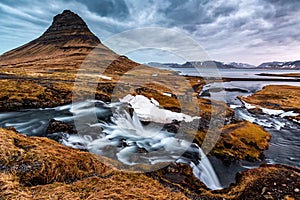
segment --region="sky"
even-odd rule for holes
[[[97,35],[102,42],[117,34],[137,28],[160,27],[184,34],[196,41],[211,59],[226,62],[241,62],[255,65],[269,61],[287,61],[300,60],[300,1],[296,0],[187,0],[145,0],[141,1],[133,0],[100,0],[96,1],[74,0],[0,0],[0,54],[26,43],[40,36],[51,24],[53,17],[66,9],[70,9],[84,19],[93,33]],[[181,62],[180,58],[168,52],[150,49],[143,49],[128,54],[132,59],[143,63],[152,61],[159,62]],[[188,48],[182,44],[182,48]]]

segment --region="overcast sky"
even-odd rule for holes
[[[100,0],[96,1],[72,0],[57,1],[53,0],[17,0],[0,0],[0,53],[10,50],[38,37],[50,26],[53,17],[67,8],[78,14],[86,21],[89,27],[102,41],[117,33],[136,28],[151,27],[161,27],[187,34],[199,43],[211,59],[227,62],[233,61],[250,63],[255,65],[267,61],[281,61],[300,60],[300,1],[296,0],[187,0],[145,0],[141,1],[133,0]],[[145,50],[132,55],[134,59],[140,62],[157,61],[167,62],[176,61],[174,57]]]

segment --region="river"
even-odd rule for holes
[[[243,171],[243,170],[256,167],[263,163],[276,164],[283,164],[300,167],[300,125],[290,120],[277,116],[254,114],[249,113],[241,101],[236,96],[248,96],[260,90],[267,85],[291,85],[300,87],[300,79],[288,77],[261,76],[258,74],[281,74],[300,73],[300,70],[266,70],[244,69],[221,69],[217,71],[221,77],[230,78],[246,79],[246,81],[232,81],[220,83],[214,83],[205,85],[200,96],[207,98],[210,98],[214,96],[205,91],[214,92],[214,88],[220,88],[224,89],[226,99],[225,101],[230,107],[234,109],[237,118],[247,120],[257,124],[265,128],[271,135],[271,139],[269,149],[264,152],[266,158],[260,162],[255,162],[237,161],[227,165],[225,165],[217,159],[213,157],[210,158],[222,184],[228,184],[235,178],[235,172]],[[183,75],[189,75],[196,76],[200,74],[195,68],[176,68],[175,70],[179,72]],[[269,78],[278,80],[266,81],[264,80]]]
[[[288,81],[289,78],[280,77],[275,81],[263,81],[264,77],[256,75],[260,73],[279,73],[278,71],[266,70],[259,71],[253,70],[231,70],[220,70],[220,76],[232,78],[259,78],[259,81],[235,81],[220,83],[211,83],[204,86],[203,90],[199,95],[206,98],[210,98],[209,92],[213,92],[212,88],[225,88],[226,97],[225,101],[229,106],[235,110],[236,119],[244,119],[263,126],[272,136],[269,149],[264,152],[266,158],[260,162],[255,162],[237,161],[230,163],[224,163],[220,160],[214,157],[207,158],[196,144],[191,145],[187,141],[179,140],[172,133],[152,127],[146,126],[140,123],[136,114],[131,117],[125,112],[117,116],[112,117],[112,109],[124,109],[124,104],[117,103],[107,104],[100,101],[95,101],[89,100],[71,105],[60,106],[55,108],[41,109],[33,109],[14,112],[0,113],[0,127],[14,127],[20,132],[28,135],[45,136],[45,130],[50,120],[53,119],[71,123],[78,121],[83,122],[75,127],[90,132],[97,132],[94,128],[101,127],[101,134],[89,135],[85,137],[63,133],[55,133],[61,138],[60,141],[65,145],[81,149],[86,149],[94,153],[110,157],[129,165],[141,163],[154,163],[170,161],[176,159],[182,162],[190,164],[196,176],[212,189],[217,189],[228,186],[230,183],[234,182],[236,173],[247,169],[256,167],[263,163],[277,163],[300,167],[300,126],[296,123],[279,116],[275,116],[249,113],[246,108],[236,96],[247,96],[263,88],[263,86],[272,84],[281,85],[291,85],[300,86],[300,83],[295,81]],[[140,160],[135,160],[131,154],[138,151],[144,153],[148,153],[155,152]],[[85,123],[88,113],[95,113],[99,120],[94,123]],[[177,68],[182,74],[193,75],[200,74],[194,69],[181,69]],[[280,73],[285,73],[290,72],[295,73],[300,71],[280,71]],[[156,131],[155,137],[150,133]],[[182,151],[187,151],[182,155]]]

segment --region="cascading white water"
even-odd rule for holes
[[[30,135],[36,135],[37,132],[43,132],[45,129],[50,119],[55,119],[67,122],[71,122],[76,118],[85,122],[87,117],[91,112],[95,112],[98,117],[108,116],[112,107],[118,110],[108,123],[102,120],[94,123],[87,123],[85,129],[88,135],[76,134],[69,135],[64,133],[61,141],[64,145],[74,147],[72,148],[87,149],[96,154],[102,155],[116,159],[128,165],[141,164],[153,165],[163,162],[182,162],[188,164],[192,167],[195,176],[205,183],[210,189],[220,189],[221,187],[217,176],[209,161],[198,146],[187,141],[176,138],[176,134],[162,130],[162,124],[155,123],[146,125],[142,124],[138,115],[134,112],[130,115],[126,110],[128,104],[105,104],[100,101],[85,101],[70,105],[62,106],[51,109],[40,109],[26,110],[21,112],[7,113],[0,114],[0,126],[6,127],[12,126],[23,133]],[[102,127],[102,132],[95,133],[91,134],[95,127]],[[167,117],[173,116],[178,117],[177,113],[172,113],[168,111]],[[184,152],[191,154],[194,160],[183,155]],[[101,104],[95,108],[94,103]],[[142,151],[141,154],[136,152]],[[138,155],[139,159],[135,159]]]
[[[191,168],[192,167],[194,175],[204,183],[205,183],[208,188],[216,190],[216,189],[220,189],[222,188],[218,177],[215,172],[215,171],[206,155],[204,153],[201,148],[198,148],[201,159],[198,165],[195,165],[192,161],[190,164]]]
[[[137,113],[133,112],[132,116],[122,108],[111,118],[112,122],[110,123],[101,122],[96,124],[90,124],[90,126],[99,126],[104,130],[94,139],[89,135],[72,135],[63,139],[63,143],[68,146],[79,148],[77,144],[81,144],[84,146],[91,152],[117,159],[125,164],[129,165],[142,164],[153,165],[160,162],[182,162],[188,164],[192,167],[194,175],[204,183],[211,189],[222,189],[218,178],[210,162],[201,149],[194,143],[191,147],[191,143],[182,139],[176,138],[176,134],[163,130],[162,129],[161,124],[143,125],[138,117]],[[193,160],[183,155],[185,152],[198,158],[197,160]],[[106,151],[108,146],[110,147],[110,151]],[[121,142],[126,145],[120,145],[120,141],[123,141]],[[143,152],[139,154],[139,152],[142,148]]]

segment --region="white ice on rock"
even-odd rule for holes
[[[285,112],[279,115],[282,117],[287,117],[292,116],[290,117],[295,117],[299,115],[299,113],[295,113],[292,111],[287,111],[289,112]]]
[[[112,80],[112,77],[107,76],[103,75],[100,75],[100,78],[107,80]]]
[[[242,102],[246,108],[246,109],[250,110],[248,109],[254,109],[257,107],[255,106],[250,104],[245,102],[246,101],[242,101]]]
[[[138,95],[134,96],[130,94],[119,100],[122,102],[125,102],[130,104],[137,114],[140,119],[146,121],[151,121],[159,123],[170,123],[174,120],[190,122],[196,119],[200,118],[197,116],[192,117],[192,116],[181,113],[173,112],[169,110],[163,109],[159,107],[159,103],[154,99],[153,98],[149,99],[146,97],[142,95]]]
[[[167,96],[172,97],[172,94],[167,92],[164,92],[163,95]]]
[[[262,126],[270,128],[273,127],[277,130],[279,130],[288,125],[287,120],[283,120],[282,118],[293,116],[298,116],[299,114],[300,113],[295,113],[292,111],[288,111],[272,109],[264,108],[260,106],[258,106],[252,105],[243,101],[242,102],[246,109],[246,111],[239,107],[234,107],[236,113],[240,118]],[[262,109],[261,110],[264,114],[268,115],[268,117],[264,117],[262,116],[258,117],[254,114],[249,113],[247,110],[251,109],[253,109],[254,108]],[[296,123],[298,121],[292,120]]]
[[[231,104],[230,107],[231,108],[233,109],[243,107],[240,105],[235,105]]]
[[[293,111],[289,111],[285,112],[284,110],[280,110],[274,109],[264,108],[260,106],[253,105],[245,102],[246,101],[242,101],[243,105],[244,104],[247,110],[252,109],[258,108],[262,110],[262,112],[268,115],[271,115],[283,117],[287,117],[292,116],[292,117],[297,116],[300,114],[298,113],[294,113]]]

